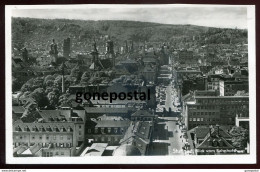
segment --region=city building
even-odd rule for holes
[[[65,39],[64,38],[63,49],[63,57],[68,58],[70,58],[71,50],[71,39],[69,38]]]
[[[13,136],[14,156],[39,156],[43,157],[60,156],[76,156],[79,151],[79,147],[84,146],[84,130],[85,122],[86,118],[84,110],[43,110],[38,112],[41,118],[38,118],[37,122],[24,122],[19,119],[13,122]]]
[[[194,154],[199,155],[213,155],[230,154],[234,154],[235,148],[232,144],[232,137],[229,133],[229,130],[232,128],[227,126],[221,126],[218,125],[214,126],[198,126],[188,131],[187,133],[190,142],[191,148],[192,149]]]
[[[120,141],[121,147],[124,145],[131,145],[131,149],[134,149],[135,154],[139,154],[140,151],[141,156],[142,155],[148,155],[151,148],[152,139],[152,135],[154,128],[154,122],[150,121],[132,121],[130,125],[125,133],[123,138]],[[139,150],[138,152],[137,149]]]
[[[215,124],[224,125],[235,125],[235,120],[236,116],[241,117],[249,117],[249,96],[218,96],[213,94],[216,94],[212,91],[208,93],[204,91],[196,91],[187,96],[183,103],[183,111],[182,113],[186,120],[186,124],[189,129],[193,128],[197,126],[206,125],[217,125]],[[205,93],[201,95],[201,92]]]
[[[115,117],[110,116],[110,117],[94,119],[91,120],[86,122],[86,126],[85,130],[86,132],[85,137],[86,143],[90,144],[93,143],[108,143],[108,145],[119,145],[120,140],[122,139],[127,129],[130,124],[129,120],[114,116]]]

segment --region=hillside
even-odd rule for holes
[[[94,40],[101,41],[103,36],[110,35],[116,45],[122,43],[126,40],[132,40],[135,42],[170,42],[185,38],[192,38],[192,36],[198,36],[203,39],[207,38],[209,40],[213,39],[213,44],[216,36],[222,42],[229,42],[228,38],[232,36],[232,42],[239,42],[247,40],[247,30],[223,29],[213,28],[190,25],[173,25],[144,22],[132,21],[93,21],[58,19],[44,19],[22,18],[12,18],[12,39],[13,47],[18,48],[24,46],[24,42],[38,44],[44,44],[54,38],[60,43],[64,38],[71,37],[74,42],[84,42],[88,44]]]

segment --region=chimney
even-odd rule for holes
[[[216,124],[217,130],[217,134],[219,137],[219,126],[220,125]]]
[[[209,133],[210,137],[212,134],[212,130],[213,126],[211,124],[209,127]]]
[[[70,108],[70,117],[72,117],[73,112],[73,108]]]

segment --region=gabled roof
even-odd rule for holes
[[[110,128],[114,127],[117,127],[124,128],[122,127],[126,128],[130,125],[130,121],[128,120],[119,121],[109,120],[103,120],[99,121],[94,121],[98,124],[94,127],[102,128],[102,127],[106,128],[107,127],[112,127]]]
[[[21,154],[28,149],[28,147],[24,145],[22,145],[22,146],[17,149],[16,149],[14,153],[17,153],[18,155]]]
[[[37,144],[34,144],[33,146],[29,148],[30,152],[33,154],[34,154],[41,150],[42,148],[42,146]]]
[[[150,140],[150,134],[152,130],[151,129],[153,125],[153,123],[151,122],[144,122],[138,121],[136,122],[132,122],[128,128],[125,134],[123,139],[121,139],[120,143],[132,143],[134,139],[145,144],[149,144]]]
[[[181,100],[182,102],[187,100],[193,97],[193,95],[189,93],[181,97]]]
[[[203,139],[209,134],[210,128],[211,128],[211,131],[212,135],[215,135],[217,131],[217,128],[215,127],[212,128],[209,126],[198,126],[188,131],[190,133],[194,133],[198,139]],[[227,138],[231,138],[231,135],[226,132],[232,128],[228,126],[219,126],[219,135],[222,137]]]
[[[151,123],[147,122],[143,122],[139,123],[138,129],[136,133],[136,135],[140,138],[141,138],[145,140],[149,140],[151,125]]]
[[[12,109],[13,113],[24,113],[25,109],[23,106],[12,106]]]
[[[98,107],[84,107],[84,108],[88,114],[89,113],[104,114],[114,114],[112,113],[118,114],[116,113],[124,114],[128,113],[129,109],[127,108],[114,108]]]
[[[101,156],[105,150],[108,144],[106,143],[93,143],[85,155],[86,156]]]
[[[51,132],[55,130],[55,128],[59,129],[59,132],[72,132],[72,130],[70,131],[67,129],[73,129],[74,127],[74,123],[70,122],[62,123],[22,123],[14,122],[13,125],[13,131],[16,132],[16,128],[18,128],[20,129],[19,132],[23,132],[22,131],[26,132],[25,130],[26,127],[28,130],[27,132],[33,132],[35,129],[35,132],[44,132],[51,131]],[[61,128],[65,128],[65,130],[64,131],[60,131]],[[44,131],[40,131],[41,127],[43,130]]]
[[[64,117],[65,118],[67,122],[68,121],[70,117],[76,116],[80,117],[84,122],[86,117],[85,114],[85,110],[73,110],[71,115],[71,110],[42,110],[40,111],[39,112],[39,113],[45,121],[49,121],[51,119],[56,122],[63,121]],[[56,120],[57,119],[59,120]]]
[[[136,112],[131,115],[132,116],[155,116],[155,115],[151,113],[146,110],[137,110]]]
[[[231,144],[227,142],[225,138],[221,137],[216,137],[216,138],[209,136],[205,138],[202,143],[196,146],[197,149],[213,149],[211,148],[216,149],[234,149],[235,147],[231,145]],[[211,142],[214,144],[214,142],[218,142],[218,143],[222,142],[222,143],[221,147],[220,145],[214,146],[208,143]]]

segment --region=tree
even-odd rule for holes
[[[49,75],[45,77],[44,80],[43,84],[46,86],[48,86],[48,82],[54,82],[55,78],[54,76],[50,75]]]
[[[30,96],[31,92],[32,91],[27,91],[23,92],[22,94],[20,94],[19,98],[26,98]]]
[[[43,117],[39,114],[39,113],[36,108],[36,105],[35,104],[31,104],[24,112],[21,118],[22,121],[26,123],[31,123],[36,121],[41,118]]]
[[[50,106],[55,108],[56,107],[57,107],[59,100],[59,92],[53,91],[51,92],[49,92],[47,96],[49,103]]]
[[[80,82],[84,84],[84,83],[88,83],[88,82],[90,78],[90,72],[84,72],[81,78],[81,81]]]
[[[38,105],[39,107],[43,107],[48,106],[48,100],[45,94],[45,90],[42,88],[38,88],[34,90],[30,95],[30,97],[34,99]]]
[[[66,93],[62,95],[59,97],[59,102],[58,103],[59,105],[66,104],[70,105],[71,104],[71,100],[69,100],[69,98],[70,94],[68,93]]]
[[[230,131],[231,132],[229,132],[232,137],[232,145],[236,147],[237,148],[239,148],[244,149],[247,145],[247,144],[249,141],[249,132],[248,130],[241,127],[234,126]]]
[[[27,83],[23,84],[23,86],[21,87],[21,91],[24,92],[31,91],[32,89],[32,85]]]
[[[81,79],[82,73],[80,70],[80,66],[78,65],[76,65],[71,71],[70,76],[73,77],[77,78],[78,81]]]

